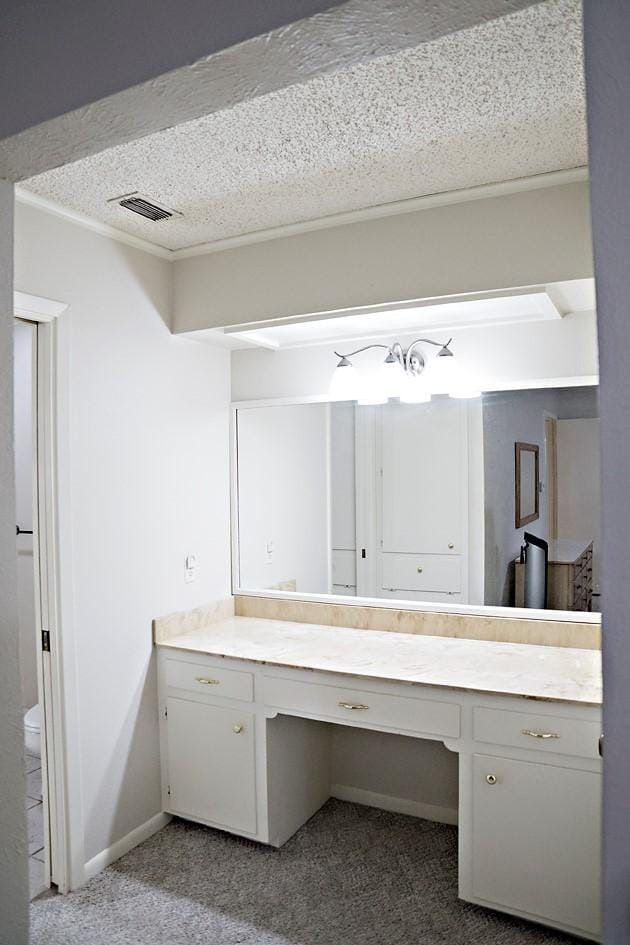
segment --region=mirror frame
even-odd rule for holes
[[[539,451],[539,445],[522,442],[515,442],[515,528],[519,529],[534,521],[538,520],[540,516],[540,484]],[[534,512],[528,515],[522,515],[522,473],[523,469],[522,458],[523,453],[534,453]]]
[[[328,395],[305,395],[300,397],[270,398],[232,402],[230,413],[230,521],[232,580],[232,595],[236,596],[308,602],[357,607],[364,607],[466,616],[497,617],[508,619],[535,620],[601,625],[601,612],[539,610],[535,609],[489,605],[474,605],[413,601],[402,599],[362,597],[246,588],[240,585],[240,563],[237,461],[238,455],[238,411],[269,406],[295,406],[313,404],[332,403]],[[549,379],[547,383],[537,380],[528,386],[502,387],[501,390],[526,390],[546,387],[598,386],[599,378],[576,377],[578,378]]]

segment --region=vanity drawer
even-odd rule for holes
[[[269,676],[264,678],[265,704],[278,708],[303,712],[343,723],[357,722],[367,727],[378,726],[430,735],[458,737],[460,732],[460,706],[451,703],[380,693],[367,690],[351,689],[328,685],[310,683]]]
[[[251,673],[216,667],[208,664],[166,659],[165,672],[167,687],[248,702],[253,701],[253,677]]]
[[[382,588],[394,590],[425,591],[456,593],[461,590],[461,559],[460,555],[406,554],[384,553],[382,557]]]
[[[602,725],[595,721],[516,712],[508,710],[498,710],[476,707],[473,712],[473,736],[476,741],[587,758],[599,758],[598,745]]]

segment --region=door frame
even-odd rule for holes
[[[60,371],[60,351],[67,357],[67,345],[60,345],[59,336],[66,324],[59,316],[69,307],[66,303],[16,291],[14,295],[14,315],[21,320],[33,323],[36,329],[35,343],[33,419],[34,423],[33,542],[37,645],[41,659],[37,660],[38,696],[41,708],[42,772],[44,807],[44,828],[47,835],[45,877],[48,886],[52,880],[62,894],[84,883],[83,826],[80,781],[74,638],[72,632],[71,534],[68,526],[70,503],[67,422],[67,364]],[[44,652],[41,633],[49,631],[50,649]]]
[[[544,486],[546,502],[546,518],[547,538],[550,540],[558,538],[558,479],[557,442],[558,416],[546,410],[543,413],[543,435],[545,468],[544,473]]]

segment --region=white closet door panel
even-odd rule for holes
[[[450,554],[462,555],[463,519],[462,467],[465,462],[465,420],[462,402],[444,398],[420,405],[389,405],[381,411],[382,435],[381,467],[382,471],[382,548],[383,552]]]
[[[256,832],[256,800],[255,777],[254,716],[235,708],[228,708],[169,697],[167,703],[168,767],[172,810],[193,818],[209,821],[226,827],[252,834]]]
[[[406,590],[444,592],[456,593],[461,591],[461,557],[456,555],[397,554],[385,552],[382,556],[382,583],[384,588],[395,590]]]
[[[601,774],[594,772],[475,754],[473,761],[473,891],[475,896],[489,902],[594,933],[599,931],[600,806]]]

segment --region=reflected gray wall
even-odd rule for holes
[[[483,395],[485,525],[485,604],[514,606],[514,572],[513,561],[519,554],[525,528],[516,529],[514,523],[514,443],[520,441],[539,445],[540,479],[545,483],[546,477],[544,451],[544,411],[563,419],[590,418],[598,416],[598,401],[597,388],[585,387],[488,393]],[[547,509],[546,490],[540,496],[540,514],[538,519],[527,526],[528,531],[542,538],[547,538]]]
[[[628,435],[630,412],[630,184],[629,165],[630,145],[630,5],[627,0],[585,0],[585,41],[590,173],[599,337],[602,458],[603,531],[603,604],[604,730],[605,734],[604,777],[603,875],[604,941],[607,945],[627,945],[630,941],[630,698],[630,635],[628,625],[628,557],[626,550],[630,533],[630,439]]]

